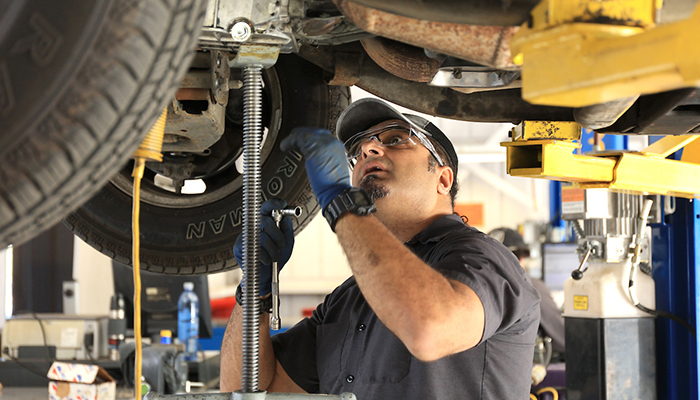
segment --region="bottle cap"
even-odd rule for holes
[[[172,344],[172,332],[169,330],[161,330],[160,333],[161,338],[160,343],[163,344]]]
[[[120,293],[114,293],[116,294],[112,296],[110,305],[110,309],[113,310],[122,310],[125,308],[125,304],[123,295]]]
[[[193,290],[194,288],[194,283],[192,282],[185,282],[183,285],[184,289],[187,290]]]

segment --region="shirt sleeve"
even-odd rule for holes
[[[294,326],[284,332],[272,336],[272,343],[275,356],[289,377],[298,385],[308,393],[319,393],[319,380],[316,362],[316,330],[323,320],[326,304],[324,300],[313,313],[311,317],[305,318]]]
[[[529,278],[515,256],[508,249],[486,237],[465,242],[452,240],[444,242],[440,258],[430,265],[446,277],[465,284],[475,292],[483,304],[485,315],[485,325],[481,343],[497,334],[506,333],[513,340],[529,338],[525,333],[535,329],[539,322],[539,308],[540,296],[531,283]]]
[[[319,354],[317,343],[319,329],[333,321],[338,316],[330,316],[330,321],[327,317],[330,308],[343,306],[337,304],[347,291],[355,283],[352,277],[324,298],[324,302],[319,305],[310,317],[304,319],[286,331],[275,335],[271,338],[274,352],[277,359],[293,381],[308,393],[320,393],[320,381],[317,362]]]

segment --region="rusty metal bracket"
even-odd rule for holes
[[[212,92],[213,96],[217,103],[225,106],[228,101],[228,96],[230,72],[230,67],[228,66],[226,53],[219,51],[211,51],[211,70]]]
[[[360,88],[389,101],[422,113],[453,119],[480,122],[511,122],[516,124],[526,119],[533,119],[553,121],[573,121],[573,109],[569,108],[533,105],[523,100],[519,88],[466,94],[440,87],[434,87],[422,83],[409,81],[399,78],[380,67],[370,57],[365,57],[362,62],[361,75],[360,80],[355,84]],[[334,74],[334,55],[339,51],[356,54],[358,58],[364,51],[358,43],[338,46],[302,46],[299,56],[326,70],[330,74]]]
[[[363,39],[361,43],[365,51],[374,62],[385,70],[403,79],[416,82],[429,82],[442,63],[441,62],[426,55],[423,49],[403,43],[380,37],[372,37],[374,38]]]
[[[225,124],[225,110],[228,100],[230,69],[227,62],[227,53],[219,51],[212,51],[207,54],[201,52],[198,56],[198,63],[190,69],[183,79],[173,101],[168,107],[163,150],[169,152],[203,153],[221,138],[224,132]],[[190,101],[200,102],[194,111],[190,109],[185,104]]]
[[[362,54],[338,52],[334,54],[335,64],[334,62],[335,71],[333,77],[328,83],[329,85],[336,86],[353,86],[359,81],[360,77],[362,62]]]
[[[229,66],[232,68],[243,68],[252,65],[259,65],[264,68],[272,67],[276,62],[280,52],[280,48],[276,46],[260,44],[247,44],[241,44],[238,52],[234,58],[228,61]]]
[[[180,101],[173,101],[167,108],[167,117],[163,147],[163,152],[185,152],[200,153],[204,152],[222,137],[225,125],[225,104],[218,104],[213,101],[207,89],[207,97],[201,100],[207,102],[207,108],[198,113],[189,113]]]
[[[347,0],[333,0],[344,15],[351,19],[357,26],[367,32],[423,48],[500,69],[516,70],[519,68],[512,62],[509,41],[512,35],[521,28],[514,26],[495,26],[473,25],[430,21],[407,17],[364,6],[356,2]]]

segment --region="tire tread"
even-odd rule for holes
[[[58,221],[94,194],[131,155],[172,94],[179,78],[185,71],[182,65],[188,65],[207,3],[203,0],[170,3],[156,0],[115,0],[82,65],[75,71],[73,80],[63,95],[26,136],[32,139],[21,141],[0,166],[0,183],[0,245],[19,244]],[[170,22],[189,18],[195,22],[193,26],[172,27]],[[139,70],[145,58],[152,60],[145,71]]]

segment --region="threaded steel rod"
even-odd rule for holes
[[[243,132],[244,138],[243,207],[243,261],[244,265],[243,286],[244,290],[243,305],[242,358],[242,384],[241,388],[244,393],[252,393],[259,390],[259,320],[258,312],[259,304],[259,266],[260,246],[259,237],[260,231],[261,185],[260,147],[262,136],[262,66],[252,65],[244,68],[243,74],[244,80],[244,125]]]
[[[574,220],[573,219],[572,224],[575,234],[578,239],[582,239],[586,237],[584,230],[581,226],[578,220]]]

